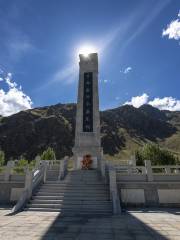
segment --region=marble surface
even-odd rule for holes
[[[0,208],[0,240],[9,240],[14,239],[19,240],[46,239],[50,240],[59,239],[68,240],[72,239],[81,240],[91,240],[112,239],[116,240],[120,239],[129,240],[136,239],[140,240],[159,239],[180,239],[180,209],[156,209],[128,211],[119,216],[87,217],[89,216],[79,217],[63,217],[58,213],[48,212],[22,212],[13,216],[8,216],[10,209]]]

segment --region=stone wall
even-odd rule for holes
[[[0,182],[0,204],[8,204],[15,203],[19,198],[24,188],[24,183],[16,182]]]
[[[176,207],[180,207],[180,183],[176,182],[172,183],[173,182],[160,182],[162,183],[154,182],[151,183],[147,182],[118,182],[117,184],[118,188],[119,196],[121,196],[121,205],[124,206],[133,206],[133,207],[137,206],[152,207],[152,206],[159,207],[163,206]]]

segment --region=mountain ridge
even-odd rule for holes
[[[22,155],[28,159],[33,159],[37,154],[41,154],[48,146],[53,147],[58,158],[62,158],[66,155],[72,155],[72,148],[74,144],[75,123],[76,107],[76,103],[63,104],[59,103],[55,105],[42,107],[31,109],[17,113],[8,117],[0,117],[0,147],[5,153],[7,159],[13,158],[18,158]],[[136,108],[130,105],[124,105],[116,108],[105,110],[100,112],[101,124],[101,136],[102,146],[105,154],[109,156],[121,158],[129,158],[138,147],[148,142],[153,142],[157,143],[162,147],[166,148],[178,154],[180,153],[180,112],[173,112],[162,110],[160,110],[149,105],[144,105],[139,108]]]

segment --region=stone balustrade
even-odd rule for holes
[[[55,166],[59,169],[59,175],[57,180],[61,180],[66,176],[67,172],[67,164],[69,159],[70,158],[66,157],[62,160],[41,160],[40,157],[36,157],[35,162],[35,166],[29,170],[28,166],[23,167],[19,167],[17,163],[19,161],[8,161],[7,165],[2,167],[1,166],[0,179],[0,203],[5,204],[18,202],[16,201],[21,198],[21,203],[30,197],[33,191],[40,183],[40,182],[44,182],[45,184],[47,177],[47,171]]]
[[[147,160],[145,162],[145,166],[125,165],[115,165],[114,167],[116,170],[116,180],[118,192],[121,200],[121,207],[130,206],[147,206],[145,207],[151,206],[155,206],[176,207],[180,207],[180,165],[169,165],[155,166],[151,166],[151,161]]]
[[[36,168],[30,171],[29,168],[28,168],[26,172],[25,183],[24,189],[18,201],[12,210],[12,213],[15,213],[22,209],[29,199],[31,198],[32,194],[39,185],[40,184],[43,182],[44,183],[46,182],[47,170],[48,165],[53,166],[51,165],[56,165],[58,162],[59,168],[59,173],[58,180],[63,180],[67,172],[67,169],[68,157],[66,157],[62,160],[57,160],[50,162],[52,161],[45,160],[41,162],[39,162],[39,166],[36,163]],[[39,161],[39,159],[35,159],[38,161]]]
[[[140,181],[144,182],[145,181],[149,182],[156,181],[179,181],[180,179],[180,165],[169,165],[155,166],[151,166],[151,161],[147,160],[145,162],[145,166],[135,166],[131,165],[123,166],[114,166],[116,170],[117,174],[117,180],[120,181]]]
[[[101,174],[104,179],[106,184],[109,184],[110,193],[113,204],[113,212],[116,214],[121,211],[120,200],[121,198],[122,206],[124,204],[141,205],[152,206],[166,205],[175,206],[180,205],[180,165],[151,166],[151,162],[147,160],[145,162],[145,166],[136,166],[135,164],[127,165],[114,165],[106,164],[102,157],[100,164],[100,170]],[[57,171],[57,180],[61,181],[65,177],[67,170],[68,157],[66,157],[62,160],[55,160],[43,161],[36,157],[36,163],[33,170],[26,167],[24,167],[21,173],[16,172],[17,168],[17,164],[11,161],[1,169],[0,180],[0,203],[16,202],[20,197],[22,202],[29,198],[36,187],[42,182],[46,182],[47,178],[47,172],[51,169],[60,169]]]

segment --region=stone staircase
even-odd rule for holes
[[[109,191],[109,187],[102,181],[100,176],[97,170],[75,170],[68,173],[66,177],[63,181],[57,181],[58,174],[56,169],[49,169],[47,173],[47,180],[45,184],[41,185],[30,201],[26,206],[25,210],[32,211],[51,211],[60,212],[64,215],[105,215],[112,214],[112,203],[110,200]]]

